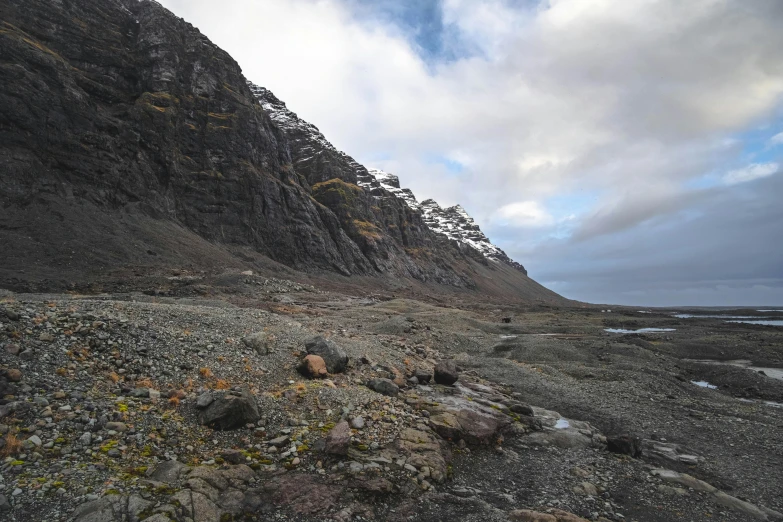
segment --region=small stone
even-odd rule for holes
[[[24,443],[26,447],[40,447],[42,444],[42,440],[37,435],[33,435],[26,439]]]
[[[51,334],[47,332],[45,332],[40,334],[39,339],[40,341],[45,342],[53,342],[56,338]]]
[[[17,382],[21,381],[22,377],[22,373],[20,370],[16,369],[11,369],[6,372],[6,376],[9,381],[13,382]]]
[[[17,355],[21,352],[21,348],[16,344],[12,343],[5,345],[5,348],[6,352],[12,355]]]
[[[399,393],[399,387],[390,380],[383,378],[376,378],[370,379],[367,383],[367,387],[381,394],[393,397],[396,397]]]
[[[258,332],[247,336],[241,340],[249,348],[253,349],[258,355],[267,355],[271,353],[270,336],[265,332]]]
[[[91,444],[92,438],[92,436],[90,432],[86,432],[78,439],[81,444],[86,446]]]
[[[240,464],[245,461],[245,456],[241,451],[233,449],[228,449],[221,452],[221,457],[227,462],[231,464]]]
[[[148,394],[149,394],[149,398],[153,400],[157,400],[161,398],[161,393],[159,390],[149,389]]]
[[[208,407],[214,400],[214,395],[210,392],[205,392],[198,397],[196,404],[196,408],[202,409]]]
[[[365,423],[364,418],[360,416],[358,417],[354,417],[351,421],[351,427],[355,429],[361,429],[364,427]]]
[[[299,457],[295,457],[292,461],[291,463],[293,466],[297,466],[299,465],[301,461]]]
[[[125,423],[119,422],[107,422],[104,426],[106,430],[109,430],[119,432],[124,432],[128,430],[127,426]]]
[[[351,434],[350,427],[346,421],[340,421],[328,434],[325,441],[325,452],[332,454],[343,455],[347,454],[350,444]]]
[[[288,435],[283,435],[276,438],[272,439],[268,441],[268,444],[272,446],[279,447],[283,446],[289,439]]]
[[[145,387],[138,387],[140,388],[136,388],[129,394],[133,397],[138,398],[148,398],[149,396],[149,389]]]

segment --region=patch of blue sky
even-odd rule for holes
[[[350,7],[355,16],[361,20],[372,20],[394,25],[410,42],[425,62],[450,61],[458,58],[459,48],[452,44],[460,39],[454,32],[454,28],[444,24],[442,5],[442,0],[344,0]]]
[[[465,168],[463,164],[458,161],[443,155],[437,154],[432,154],[425,157],[425,161],[429,164],[443,166],[449,174],[457,175],[463,172]]]
[[[783,117],[773,124],[765,125],[762,127],[755,128],[735,136],[742,146],[741,160],[747,163],[765,163],[772,162],[779,159],[783,154],[783,143],[772,143],[772,138],[783,131]]]
[[[544,202],[544,207],[557,223],[570,220],[571,216],[577,217],[582,215],[595,206],[601,196],[602,192],[598,190],[582,191],[556,195],[549,198]]]
[[[686,180],[683,184],[684,188],[692,190],[704,190],[720,186],[724,184],[723,178],[727,172],[745,167],[751,164],[783,163],[783,141],[773,141],[773,137],[783,134],[783,114],[779,117],[774,118],[773,122],[754,127],[729,138],[737,144],[737,155],[734,161],[721,165],[721,170],[708,172],[700,176]]]

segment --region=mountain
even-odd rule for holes
[[[311,183],[320,183],[336,177],[367,189],[376,200],[390,199],[398,206],[401,200],[413,211],[421,213],[426,227],[432,231],[474,249],[489,259],[505,263],[527,274],[523,266],[513,261],[499,248],[492,244],[463,208],[459,205],[442,209],[432,198],[419,204],[411,189],[401,188],[398,177],[380,170],[365,167],[332,145],[315,126],[301,119],[267,89],[248,82],[248,86],[275,123],[283,130],[291,143],[295,167],[306,175]]]
[[[418,209],[398,191],[329,143],[316,127],[302,120],[270,92],[247,81],[235,61],[192,26],[152,0],[74,0],[54,3],[43,0],[8,0],[0,4],[0,197],[0,237],[6,253],[0,268],[0,283],[21,288],[40,289],[79,286],[96,279],[121,278],[171,266],[213,271],[228,267],[281,266],[308,273],[371,277],[469,289],[482,289],[493,277],[508,292],[545,299],[560,299],[526,277],[516,266],[491,244],[463,211],[422,204]]]
[[[445,208],[441,208],[435,200],[429,199],[419,203],[411,190],[406,188],[400,188],[399,177],[377,169],[367,169],[370,177],[358,178],[358,184],[371,189],[381,187],[404,201],[409,207],[422,213],[425,223],[429,229],[437,233],[444,235],[450,239],[469,246],[473,248],[489,259],[507,264],[519,270],[527,275],[527,271],[524,266],[514,261],[503,251],[492,243],[468,213],[459,205]]]

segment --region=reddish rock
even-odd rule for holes
[[[323,358],[317,355],[309,354],[301,362],[297,370],[303,375],[310,378],[323,378],[327,376],[327,367]]]
[[[170,390],[167,395],[168,395],[168,398],[176,398],[180,400],[184,399],[188,396],[184,390]]]
[[[292,510],[298,515],[309,515],[330,509],[335,506],[343,491],[342,487],[322,483],[320,479],[300,473],[296,473],[281,477],[265,485],[265,496],[271,494],[271,500],[276,504]]]
[[[349,424],[345,421],[340,421],[328,434],[325,441],[325,451],[331,454],[346,455],[350,446],[351,432]]]
[[[12,382],[17,382],[21,381],[22,377],[22,373],[20,370],[16,369],[11,369],[7,371],[6,375],[8,380]]]
[[[21,350],[19,346],[19,345],[11,343],[12,344],[7,344],[5,347],[6,352],[12,355],[17,355],[19,354]]]

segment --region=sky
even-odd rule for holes
[[[531,277],[567,297],[589,302],[653,306],[697,305],[714,306],[783,306],[783,77],[783,2],[772,0],[280,0],[161,0],[162,4],[191,23],[236,59],[248,79],[268,88],[302,118],[317,126],[328,140],[366,166],[393,173],[421,199],[434,198],[443,206],[461,203],[493,242],[526,267]]]

